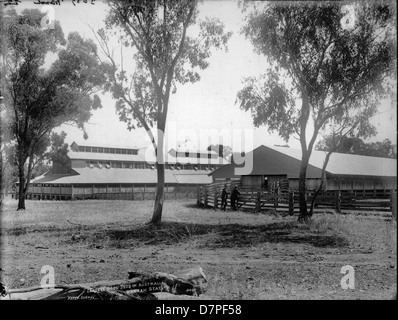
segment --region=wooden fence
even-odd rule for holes
[[[397,195],[396,190],[372,190],[348,191],[323,191],[315,198],[315,209],[317,210],[330,208],[340,212],[344,210],[373,211],[390,211],[396,218]],[[253,189],[241,187],[237,188],[240,192],[237,209],[248,210],[254,212],[259,212],[266,210],[286,211],[291,215],[299,212],[298,192],[290,191],[271,191],[268,189]],[[225,183],[213,183],[205,186],[198,186],[197,193],[197,203],[210,207],[217,208],[221,207],[221,193]],[[310,206],[315,192],[307,192],[307,204]],[[227,183],[227,188],[229,193],[235,185],[239,185],[239,182]],[[230,206],[230,200],[229,198],[226,205]]]

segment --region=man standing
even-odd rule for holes
[[[228,192],[227,191],[227,185],[224,185],[224,187],[222,191],[221,198],[221,210],[222,208],[225,212],[226,211],[227,201]]]
[[[231,206],[234,211],[238,210],[237,209],[238,197],[240,194],[240,193],[237,188],[237,186],[236,185],[231,193]]]

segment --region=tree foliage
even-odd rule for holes
[[[329,131],[331,126],[335,135],[344,136],[354,135],[365,138],[375,134],[375,127],[368,121],[376,112],[381,99],[391,96],[395,76],[394,7],[386,2],[368,2],[359,4],[355,2],[314,2],[284,3],[273,2],[265,4],[245,4],[243,8],[247,12],[246,21],[243,32],[252,43],[256,52],[267,56],[267,72],[259,78],[251,77],[245,79],[243,89],[239,91],[237,100],[243,110],[251,111],[255,126],[266,125],[269,131],[276,132],[287,141],[293,136],[299,139],[302,151],[299,186],[300,218],[308,216],[305,195],[306,171],[313,147],[319,133]]]
[[[211,48],[225,48],[231,33],[225,33],[224,28],[218,19],[210,18],[199,22],[200,31],[198,35],[192,36],[187,34],[188,28],[196,24],[198,12],[197,1],[153,1],[142,0],[125,2],[115,1],[107,1],[112,9],[106,20],[106,29],[102,29],[98,32],[104,51],[112,63],[109,76],[108,88],[117,100],[116,107],[121,120],[127,122],[129,128],[133,129],[137,126],[150,130],[156,124],[161,129],[165,124],[168,107],[168,101],[171,94],[176,93],[178,84],[193,83],[200,80],[199,71],[205,69],[209,66],[208,59],[211,55]],[[128,60],[135,65],[135,72],[131,74],[127,73],[123,66],[123,56],[119,64],[116,60],[112,51],[107,45],[111,36],[120,37],[120,42],[123,46],[135,49],[136,54]]]
[[[67,159],[68,144],[65,143],[66,133],[64,132],[59,133],[52,132],[51,135],[46,135],[41,139],[36,148],[32,157],[33,159],[31,170],[31,180],[47,172],[51,169],[51,163],[54,161],[65,163]],[[12,140],[11,142],[3,144],[1,152],[3,161],[2,164],[2,178],[3,188],[8,192],[14,188],[16,180],[18,181],[18,160],[17,145]],[[28,171],[28,163],[25,163],[25,171]]]
[[[224,32],[224,27],[218,19],[212,19],[208,18],[202,21],[198,21],[198,1],[185,0],[181,1],[174,0],[152,1],[145,0],[127,1],[119,1],[109,0],[110,12],[106,20],[106,28],[98,31],[98,39],[103,51],[111,63],[108,74],[107,89],[111,91],[116,102],[116,109],[121,120],[127,123],[130,130],[136,127],[142,127],[147,131],[157,155],[157,167],[158,181],[154,212],[151,223],[160,223],[164,196],[164,136],[169,105],[170,95],[176,93],[178,84],[193,83],[200,80],[200,70],[206,69],[209,65],[208,59],[211,55],[212,48],[220,49],[226,48],[226,44],[231,34]],[[123,50],[118,61],[108,44],[111,36],[118,37],[122,47],[130,47],[134,53],[127,59],[135,68],[134,72],[128,73],[123,65]],[[198,25],[199,29],[197,34],[187,32],[193,25]]]
[[[38,10],[24,10],[19,15],[12,9],[5,12],[5,19],[6,47],[3,54],[6,65],[5,82],[3,90],[5,99],[5,121],[10,133],[9,138],[15,142],[19,181],[19,200],[18,209],[25,209],[24,197],[28,189],[35,158],[39,157],[47,148],[51,141],[50,135],[53,129],[65,123],[72,124],[84,130],[84,123],[91,117],[91,111],[101,107],[100,98],[94,93],[100,89],[104,82],[104,74],[106,67],[99,63],[97,56],[97,48],[92,40],[85,40],[76,32],[70,33],[65,41],[62,29],[56,20],[54,29],[42,29],[40,24],[43,14]],[[55,61],[47,68],[49,53],[57,54]]]

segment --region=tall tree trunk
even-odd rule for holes
[[[164,195],[165,173],[165,165],[163,164],[159,164],[158,162],[157,169],[157,180],[158,178],[157,184],[156,195],[154,209],[153,215],[151,220],[150,223],[155,224],[160,224],[162,216],[163,205],[164,199]]]
[[[27,173],[25,180],[25,185],[24,190],[25,196],[28,193],[30,181],[31,180],[31,176],[34,164],[33,161],[33,155],[32,153],[29,157],[29,159]]]
[[[307,169],[309,161],[309,156],[308,151],[304,155],[300,165],[299,178],[299,207],[300,211],[299,218],[298,220],[307,222],[309,215],[307,206],[306,181],[306,177]]]
[[[27,158],[23,155],[19,155],[18,167],[19,175],[19,187],[18,204],[17,211],[20,210],[25,210],[25,201],[26,195],[29,189],[30,178],[33,167],[33,156],[32,153],[29,157],[29,159],[27,171],[27,175],[25,177],[25,165]]]
[[[314,207],[316,198],[319,194],[320,192],[323,188],[324,181],[326,172],[326,168],[333,150],[329,152],[328,152],[325,158],[324,163],[322,169],[321,176],[321,180],[320,184],[316,190],[313,196],[313,197],[310,208],[309,216],[310,218],[313,214]]]
[[[300,211],[299,220],[300,221],[306,220],[307,214],[307,207],[306,186],[306,173],[307,167],[304,163],[303,160],[300,166],[299,179],[299,207]]]
[[[309,105],[308,95],[306,91],[302,91],[302,100],[301,115],[299,120],[300,124],[300,141],[302,153],[302,159],[300,164],[299,179],[299,210],[300,212],[298,220],[301,221],[307,221],[308,217],[307,205],[306,186],[306,175],[309,159],[311,153],[311,149],[308,149],[306,138],[306,131],[307,123],[310,114]]]
[[[24,163],[25,162],[21,161],[18,163],[19,179],[19,184],[18,191],[19,189],[18,200],[18,204],[17,211],[20,210],[25,210],[25,199],[26,195],[25,190],[25,178],[24,167]]]
[[[315,201],[323,187],[324,177],[323,173],[322,176],[320,184],[314,193],[313,196],[311,203],[309,212],[308,216],[311,217],[312,217],[314,210],[315,205]]]
[[[156,195],[155,199],[154,210],[152,218],[150,222],[152,224],[159,224],[161,223],[163,207],[164,197],[165,173],[164,148],[164,133],[165,123],[158,123],[157,144],[156,152],[157,166],[157,184]]]

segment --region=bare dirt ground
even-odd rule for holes
[[[153,205],[152,201],[36,201],[26,201],[27,210],[16,212],[16,200],[7,199],[3,201],[1,227],[1,274],[8,287],[21,288],[40,285],[42,265],[54,266],[56,284],[84,283],[105,280],[127,279],[128,271],[145,272],[157,271],[171,273],[191,267],[201,266],[208,278],[207,292],[203,297],[207,299],[392,299],[396,294],[397,287],[396,256],[396,221],[386,217],[325,214],[317,214],[310,225],[297,223],[297,217],[283,216],[275,214],[254,214],[201,208],[195,205],[195,200],[165,201],[163,223],[159,228],[145,224],[150,218]],[[351,265],[355,271],[355,288],[344,290],[341,286],[341,267]]]

